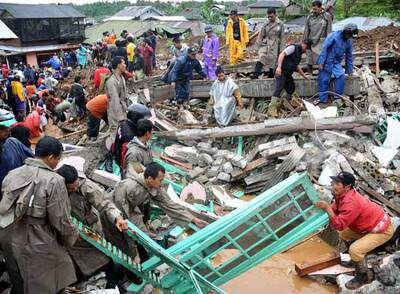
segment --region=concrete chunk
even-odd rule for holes
[[[220,172],[217,177],[217,179],[225,182],[230,182],[231,176],[230,174],[224,172]]]
[[[197,167],[196,167],[188,173],[189,178],[192,179],[193,179],[199,176],[205,172],[205,168]]]
[[[207,165],[211,165],[214,161],[213,157],[210,155],[206,153],[201,153],[203,154],[200,154],[199,158],[199,162],[201,161],[205,163]]]
[[[235,155],[231,160],[232,165],[238,167],[242,169],[246,168],[247,162],[243,156],[239,155]]]
[[[222,169],[225,173],[230,174],[233,170],[233,164],[232,166],[231,162],[225,162],[227,163],[223,164]]]

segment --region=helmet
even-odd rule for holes
[[[147,106],[138,103],[134,103],[128,107],[127,118],[133,122],[135,122],[135,123],[140,119],[147,118],[145,117],[150,117],[151,115],[150,111]]]

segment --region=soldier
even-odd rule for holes
[[[10,233],[7,237],[11,239],[11,247],[18,265],[23,282],[24,294],[49,293],[57,293],[77,280],[73,263],[65,247],[72,247],[78,238],[78,233],[70,221],[71,210],[67,191],[64,183],[64,179],[53,171],[59,162],[63,148],[62,144],[55,138],[46,136],[37,143],[35,151],[36,158],[27,158],[24,165],[8,173],[3,182],[3,198],[0,203],[0,217],[3,227],[10,228]]]
[[[118,230],[127,229],[127,224],[120,212],[111,201],[104,199],[105,191],[98,185],[87,178],[83,172],[83,161],[80,167],[79,160],[75,157],[65,158],[64,163],[70,163],[74,165],[63,164],[56,172],[64,178],[71,203],[71,215],[81,222],[85,225],[91,227],[98,233],[102,234],[102,226],[100,220],[100,212],[104,212],[109,219],[110,223],[114,223]],[[110,263],[110,259],[88,243],[82,240],[78,240],[73,247],[68,248],[69,253],[83,276],[88,277],[104,266]],[[74,167],[78,166],[78,170]]]
[[[332,16],[328,13],[323,10],[321,1],[317,0],[312,2],[312,13],[308,16],[306,20],[304,34],[303,39],[305,40],[310,39],[313,43],[311,49],[306,52],[308,71],[311,75],[313,72],[313,67],[322,49],[323,43],[328,34],[332,31]]]
[[[269,8],[267,11],[267,15],[268,21],[264,24],[259,33],[256,45],[258,49],[258,53],[259,59],[256,63],[254,73],[251,78],[256,80],[262,73],[263,67],[268,70],[268,78],[274,78],[274,72],[279,54],[283,48],[284,24],[277,16],[275,8]]]
[[[232,10],[230,13],[230,18],[227,23],[226,28],[226,44],[229,49],[229,59],[231,66],[236,64],[243,59],[244,55],[244,51],[248,42],[249,42],[248,29],[247,25],[244,19],[238,16],[237,10]]]

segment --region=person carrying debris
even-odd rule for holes
[[[177,59],[175,64],[169,75],[168,81],[173,83],[172,84],[175,88],[176,98],[177,104],[182,108],[184,104],[186,104],[189,99],[190,89],[190,81],[193,76],[193,69],[204,79],[207,77],[203,71],[199,61],[196,58],[196,49],[190,47],[187,52],[186,56],[182,56]]]
[[[247,25],[244,19],[238,16],[237,10],[231,10],[230,14],[230,18],[227,23],[226,28],[226,45],[229,49],[229,61],[232,66],[243,60],[244,54],[245,49],[248,42],[249,42],[248,29]]]
[[[105,87],[105,91],[108,98],[108,104],[107,111],[109,127],[109,131],[111,136],[111,142],[115,141],[115,132],[117,128],[119,123],[126,119],[126,114],[128,106],[128,102],[125,78],[122,76],[126,69],[126,65],[124,59],[118,56],[113,58],[111,62],[112,70],[112,75],[106,80]]]
[[[212,81],[216,80],[216,76],[215,72],[217,67],[217,63],[219,55],[219,39],[213,31],[211,26],[205,26],[205,36],[203,40],[202,52],[204,67],[204,71],[206,74],[208,79]]]
[[[73,158],[66,158],[61,166],[57,169],[57,173],[64,178],[69,197],[71,204],[71,215],[85,225],[92,228],[97,232],[102,234],[102,225],[100,219],[100,213],[104,213],[111,223],[114,223],[115,227],[120,231],[127,229],[127,222],[123,218],[121,213],[111,201],[104,198],[106,192],[100,186],[85,177],[83,170],[83,163]],[[106,256],[84,240],[79,239],[72,247],[67,248],[74,262],[79,270],[79,274],[86,278],[92,275],[101,268],[105,269],[108,283],[115,283],[108,274],[112,269],[112,261]],[[114,287],[116,285],[108,285]]]
[[[310,48],[312,44],[312,40],[303,40],[301,43],[289,45],[281,52],[278,58],[277,67],[275,71],[275,77],[276,83],[274,92],[270,103],[268,107],[268,116],[273,117],[277,117],[280,115],[278,113],[281,107],[282,103],[280,96],[284,88],[290,97],[295,91],[295,86],[292,74],[296,71],[302,76],[306,79],[310,79],[305,74],[302,69],[299,65],[301,61],[302,54],[306,52],[306,50]]]
[[[87,102],[86,107],[88,111],[87,130],[87,135],[90,141],[95,141],[99,135],[100,127],[100,123],[102,119],[108,125],[107,109],[108,103],[107,95],[102,94],[96,96]]]
[[[274,78],[274,70],[280,53],[284,46],[283,40],[284,32],[284,25],[282,21],[277,17],[276,8],[268,8],[267,13],[268,22],[264,24],[259,32],[257,40],[256,45],[258,49],[258,59],[259,59],[256,63],[254,73],[251,77],[253,79],[257,79],[262,73],[264,66],[268,71],[268,78]]]
[[[312,2],[312,13],[308,16],[306,20],[303,38],[305,40],[310,39],[313,43],[312,47],[306,53],[308,70],[309,74],[313,75],[313,67],[322,49],[323,43],[328,34],[332,31],[332,16],[328,13],[323,10],[322,3],[320,0],[316,0]]]
[[[319,68],[318,85],[319,99],[314,104],[328,103],[328,93],[332,75],[335,79],[335,96],[334,94],[335,103],[340,104],[341,98],[339,95],[343,95],[345,84],[345,74],[351,75],[353,72],[353,47],[352,38],[358,35],[358,30],[357,25],[353,24],[348,24],[344,26],[343,30],[335,31],[329,34],[323,43],[323,47],[317,61]],[[345,57],[345,70],[343,70],[342,64],[343,57]]]
[[[334,197],[334,201],[331,205],[324,201],[320,201],[315,204],[318,208],[325,210],[329,216],[331,226],[339,232],[339,236],[345,243],[348,248],[351,259],[355,265],[355,277],[346,283],[347,288],[353,290],[358,288],[367,283],[370,283],[368,268],[365,258],[366,254],[391,239],[394,233],[394,228],[392,218],[378,205],[362,195],[354,188],[355,182],[355,178],[353,174],[346,172],[342,172],[332,178],[332,194]]]
[[[8,231],[7,238],[11,245],[23,282],[24,294],[45,293],[57,293],[77,280],[73,263],[65,247],[73,246],[80,235],[70,221],[70,204],[63,177],[53,172],[60,160],[63,148],[62,144],[55,138],[45,136],[37,143],[35,151],[36,158],[27,158],[24,165],[8,173],[3,182],[2,189],[3,197],[0,203],[0,225]]]
[[[236,113],[235,110],[237,106],[239,109],[243,108],[243,103],[239,87],[230,77],[227,78],[222,68],[218,67],[215,73],[217,76],[217,80],[215,80],[210,90],[210,98],[207,109],[213,107],[214,116],[218,124],[222,126],[227,126],[234,118]]]
[[[114,158],[118,165],[122,168],[125,155],[127,151],[127,146],[130,141],[137,135],[137,127],[138,121],[145,118],[149,118],[151,115],[150,111],[146,105],[135,103],[129,106],[127,114],[127,119],[121,121],[118,127],[116,133],[116,137],[113,146],[113,154]]]
[[[152,136],[153,128],[153,124],[150,120],[146,119],[140,119],[137,123],[136,136],[131,140],[127,146],[127,150],[123,162],[123,178],[125,178],[139,174],[143,172],[146,165],[152,162],[152,153],[150,148],[148,144]]]

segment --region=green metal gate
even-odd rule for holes
[[[207,226],[186,239],[167,249],[161,247],[130,222],[127,234],[148,249],[153,258],[137,266],[132,266],[129,258],[125,262],[125,255],[110,244],[106,244],[107,249],[111,249],[112,253],[108,254],[99,245],[102,241],[93,242],[93,238],[88,237],[84,238],[108,255],[116,262],[122,264],[140,276],[147,282],[167,292],[180,293],[206,293],[209,289],[219,293],[224,293],[218,287],[250,269],[272,256],[285,250],[321,228],[329,222],[327,214],[313,205],[319,198],[307,175],[303,174],[295,174],[266,191],[251,201],[247,205],[236,210]],[[229,248],[234,255],[226,260],[216,260],[219,253]],[[168,265],[170,271],[162,277],[157,275],[157,267],[163,264]]]

